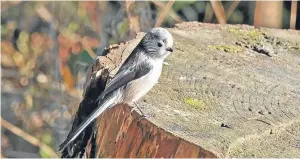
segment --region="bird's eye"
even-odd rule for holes
[[[158,47],[162,47],[162,44],[160,42],[156,45],[158,45]]]

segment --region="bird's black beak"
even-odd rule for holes
[[[173,52],[173,49],[170,47],[166,48],[167,51]]]

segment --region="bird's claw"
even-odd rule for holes
[[[136,109],[138,109],[141,114],[141,117],[138,119],[137,124],[139,126],[142,119],[146,118],[150,118],[154,116],[154,114],[149,114],[145,115],[139,106],[135,103],[134,102],[135,105],[136,106],[131,109],[131,114],[132,116],[132,112]]]
[[[142,119],[144,119],[149,118],[147,119],[154,117],[154,114],[149,114],[145,115],[142,115],[137,122],[137,125],[140,126],[140,123]]]
[[[137,125],[140,126],[140,123],[142,119],[146,118],[146,116],[141,116],[143,117],[139,118],[138,122],[137,120]]]
[[[136,106],[131,109],[131,114],[132,116],[132,112],[136,109],[138,109],[142,116],[145,116],[143,112],[139,106],[135,103],[134,103],[135,105]]]
[[[133,114],[132,115],[133,111],[137,108],[135,107],[131,108],[131,111],[130,112],[132,116]]]

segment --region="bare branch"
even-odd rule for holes
[[[183,21],[180,16],[178,16],[176,12],[171,8],[169,12],[169,14],[175,21],[179,23],[182,22],[183,22]],[[153,1],[155,0],[151,1],[157,6],[160,8],[164,8],[164,4],[163,3],[159,1]]]
[[[216,1],[212,0],[210,1],[213,9],[217,18],[218,22],[221,24],[226,24],[226,18],[224,9],[222,4],[221,1]]]
[[[282,19],[283,5],[283,1],[257,1],[255,6],[254,25],[256,27],[264,27],[277,28],[281,28],[282,26]]]
[[[295,29],[296,27],[296,23],[297,9],[297,1],[292,1],[291,11],[290,24],[290,29]]]
[[[235,0],[237,1],[234,1],[228,9],[226,13],[226,20],[228,20],[231,16],[234,11],[239,4],[240,2],[240,0]]]
[[[127,1],[129,0],[125,1],[127,16],[128,14],[129,24],[130,22],[129,26],[130,24],[130,29],[135,31],[135,33],[141,32],[140,31],[139,20],[139,16],[131,14],[132,7],[134,3],[134,1]]]
[[[205,16],[203,22],[207,23],[211,21],[212,18],[214,13],[212,9],[212,7],[210,3],[207,3],[205,12]]]
[[[169,1],[162,11],[161,11],[158,19],[155,25],[155,27],[159,27],[162,23],[165,18],[169,12],[171,8],[175,2],[174,0],[170,1]]]
[[[45,144],[33,136],[25,132],[19,128],[13,125],[1,117],[1,126],[7,129],[13,133],[19,136],[25,140],[33,145],[37,146],[38,147],[46,153],[52,157],[58,157],[54,150],[50,147]]]

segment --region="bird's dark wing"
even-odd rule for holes
[[[152,68],[152,67],[149,63],[144,61],[130,64],[130,61],[127,62],[129,63],[123,65],[117,73],[115,77],[111,80],[104,91],[98,99],[101,100],[104,96],[121,87],[132,81],[137,79],[149,73]]]
[[[107,69],[103,70],[102,71],[100,76],[96,77],[95,74],[97,73],[92,73],[95,68],[94,69],[95,65],[93,65],[89,73],[91,74],[87,76],[87,79],[91,78],[90,82],[87,86],[85,90],[84,98],[80,104],[75,116],[71,129],[67,137],[70,137],[76,130],[84,120],[85,119],[97,108],[98,104],[96,100],[103,91],[104,91],[108,77],[109,73]],[[83,132],[67,147],[63,149],[62,148],[62,153],[61,158],[74,158],[78,156],[81,158],[85,152],[87,144],[93,133],[93,128],[94,122],[91,122],[93,123],[88,126],[87,126]],[[92,139],[91,142],[93,142]]]
[[[143,62],[139,62],[129,65],[124,64],[122,68],[121,66],[121,69],[108,85],[104,91],[101,96],[105,97],[106,100],[101,100],[104,98],[99,99],[99,103],[97,108],[75,129],[71,135],[67,137],[67,138],[59,147],[59,151],[63,150],[64,149],[77,138],[80,133],[98,116],[106,109],[106,107],[102,107],[104,103],[109,100],[116,97],[112,96],[106,96],[106,95],[111,93],[121,87],[132,81],[141,77],[149,73],[152,68],[152,66],[148,63],[144,61]]]

